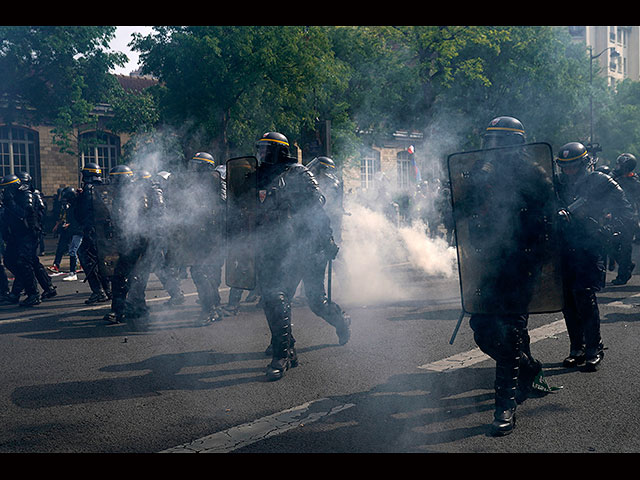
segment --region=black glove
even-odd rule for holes
[[[330,237],[328,244],[324,249],[328,260],[332,260],[335,259],[338,253],[339,249],[338,245],[334,241],[333,237]]]

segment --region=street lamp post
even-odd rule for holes
[[[616,58],[620,55],[614,47],[608,47],[606,48],[596,55],[592,54],[593,50],[592,46],[588,46],[590,59],[590,135],[589,139],[590,143],[593,143],[593,89],[592,85],[593,77],[593,61],[599,57],[603,54],[609,49],[611,58]]]

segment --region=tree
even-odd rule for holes
[[[161,111],[161,121],[183,131],[187,151],[207,150],[226,159],[235,152],[242,153],[253,152],[254,142],[265,131],[276,130],[286,134],[292,142],[306,129],[313,128],[318,117],[317,102],[325,90],[335,88],[341,81],[336,72],[339,66],[332,62],[332,52],[325,32],[321,27],[285,26],[207,26],[173,27],[154,27],[154,32],[146,36],[136,35],[132,44],[134,49],[140,52],[144,73],[151,73],[160,80],[157,96]]]
[[[73,151],[73,144],[70,135],[74,126],[89,121],[91,113],[96,103],[104,101],[116,84],[116,79],[108,72],[113,66],[125,64],[126,56],[121,53],[111,53],[107,51],[109,42],[114,36],[116,27],[102,26],[0,26],[0,92],[6,103],[6,107],[2,112],[5,121],[10,122],[17,120],[34,123],[51,122],[55,125],[55,140],[63,150]]]

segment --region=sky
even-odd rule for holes
[[[145,35],[151,32],[151,26],[117,26],[115,38],[111,41],[110,46],[111,50],[124,53],[129,57],[129,63],[123,67],[116,67],[112,72],[116,74],[129,75],[130,73],[138,68],[138,57],[137,53],[131,51],[127,45],[131,40],[131,35],[134,31]]]

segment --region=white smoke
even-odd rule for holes
[[[438,237],[431,238],[427,235],[425,223],[417,221],[410,226],[398,226],[379,211],[375,211],[352,201],[345,205],[350,214],[344,217],[343,224],[342,244],[339,256],[340,260],[339,279],[340,297],[344,303],[370,303],[382,300],[387,301],[407,299],[411,297],[406,284],[412,280],[399,272],[417,272],[431,276],[450,277],[457,274],[455,248],[450,246],[445,239]]]

